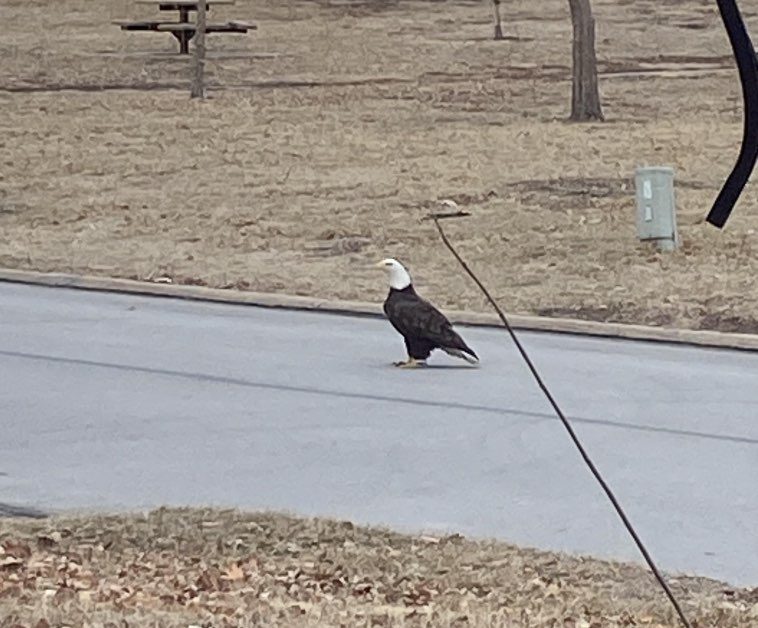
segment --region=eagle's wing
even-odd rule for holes
[[[388,315],[392,323],[403,336],[417,340],[423,340],[441,348],[455,349],[474,354],[453,328],[449,320],[435,306],[415,294],[394,303]]]

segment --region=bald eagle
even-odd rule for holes
[[[473,364],[479,363],[478,357],[453,328],[449,320],[430,303],[419,296],[414,289],[409,273],[397,260],[389,258],[381,261],[375,265],[388,273],[390,289],[383,306],[384,311],[391,324],[404,338],[409,360],[393,363],[397,367],[412,368],[426,365],[426,360],[434,349],[440,349],[453,356],[461,358]]]

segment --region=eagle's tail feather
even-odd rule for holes
[[[479,362],[478,357],[471,349],[469,354],[460,349],[445,347],[441,347],[443,351],[452,356],[454,356],[465,360],[471,364],[478,364]]]

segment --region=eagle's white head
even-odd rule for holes
[[[388,273],[389,283],[390,287],[397,290],[401,290],[411,285],[411,278],[408,272],[402,264],[393,258],[387,258],[377,263],[376,267],[384,269]]]

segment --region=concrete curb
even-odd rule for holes
[[[121,293],[295,310],[307,310],[357,316],[382,317],[383,313],[380,304],[355,301],[340,301],[301,296],[251,292],[113,278],[7,269],[0,269],[0,282],[15,283],[96,291]],[[696,330],[671,329],[648,326],[519,315],[509,315],[509,320],[515,329],[605,337],[753,351],[758,351],[758,335]],[[446,310],[448,317],[456,324],[472,326],[501,327],[500,319],[493,313],[484,313]]]

